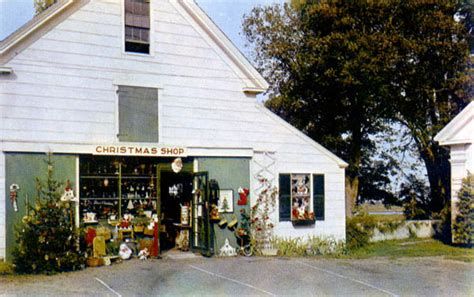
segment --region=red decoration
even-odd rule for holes
[[[239,197],[240,197],[237,203],[238,205],[242,206],[247,204],[248,197],[249,193],[249,189],[245,188],[239,188],[238,193],[239,191]]]
[[[153,243],[150,250],[150,255],[153,257],[158,257],[159,253],[159,231],[158,233],[159,227],[159,225],[156,221],[154,224],[154,228]]]
[[[86,232],[85,239],[86,242],[88,246],[91,246],[93,243],[93,241],[96,236],[96,230],[93,228],[88,228]]]

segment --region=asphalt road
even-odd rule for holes
[[[30,276],[0,277],[0,296],[184,296],[431,296],[474,296],[474,264],[434,258],[406,258],[394,260],[383,258],[360,260],[342,260],[298,258],[239,258],[204,258],[173,260],[169,259],[144,261],[133,260],[106,267],[90,268],[82,271],[51,276]]]

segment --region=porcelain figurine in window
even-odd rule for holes
[[[304,176],[299,176],[296,183],[296,192],[298,196],[300,196],[307,195],[309,192],[309,190],[306,183],[306,177]]]

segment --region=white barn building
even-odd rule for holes
[[[136,213],[138,207],[158,214],[164,225],[174,223],[179,216],[178,202],[191,204],[191,249],[215,252],[225,238],[233,239],[232,229],[220,228],[215,224],[203,231],[203,216],[211,210],[201,199],[217,202],[211,190],[206,197],[196,198],[189,185],[196,189],[198,181],[215,180],[219,186],[221,201],[225,194],[229,204],[219,216],[230,221],[239,215],[239,209],[250,209],[239,198],[239,188],[250,188],[250,204],[254,203],[260,186],[257,177],[264,176],[280,189],[276,210],[271,218],[275,223],[275,235],[284,237],[331,236],[340,240],[345,240],[345,215],[344,182],[346,163],[268,110],[256,100],[256,95],[265,91],[269,85],[212,21],[193,1],[181,0],[59,0],[56,4],[37,16],[0,43],[0,257],[9,258],[15,242],[13,227],[25,214],[25,200],[34,201],[34,178],[44,178],[46,153],[52,153],[57,178],[64,182],[68,179],[81,202],[77,205],[76,224],[92,224],[103,220],[119,219],[125,212]],[[181,174],[172,173],[170,163],[178,157],[184,162]],[[16,201],[12,201],[10,188],[14,183],[19,186]],[[203,234],[213,232],[211,240],[204,243]],[[308,215],[302,220],[301,208]],[[299,226],[299,221],[306,221],[306,225]],[[235,237],[230,243],[236,247]]]

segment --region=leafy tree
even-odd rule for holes
[[[456,206],[457,212],[453,226],[453,241],[456,243],[471,245],[474,243],[474,175],[470,174],[463,180],[462,186],[458,193],[459,200]]]
[[[365,201],[372,201],[379,200],[388,205],[395,205],[399,204],[398,197],[393,192],[391,188],[391,178],[394,174],[395,169],[398,168],[398,162],[392,157],[383,152],[378,159],[371,158],[370,154],[366,154],[362,159],[360,174],[360,187],[358,203],[362,203]]]
[[[449,199],[450,187],[449,153],[434,140],[435,135],[471,100],[465,91],[468,55],[467,33],[463,24],[455,20],[454,16],[461,11],[463,3],[459,1],[397,1],[397,9],[393,11],[390,21],[390,25],[394,34],[393,38],[397,51],[398,58],[393,67],[398,70],[390,82],[393,89],[391,98],[386,104],[392,103],[395,111],[393,118],[408,128],[414,140],[421,158],[425,164],[427,171],[431,194],[431,211],[439,212]]]
[[[386,122],[396,121],[407,127],[416,143],[418,151],[426,166],[434,203],[433,210],[440,210],[449,192],[449,166],[446,151],[433,141],[435,135],[468,101],[464,88],[466,81],[467,42],[465,26],[453,18],[455,14],[464,13],[462,1],[420,1],[414,0],[366,1],[322,1],[293,1],[289,4],[257,7],[244,19],[243,28],[248,41],[255,49],[256,66],[271,84],[267,106],[311,137],[348,161],[349,167],[346,173],[346,213],[350,215],[360,189],[364,188],[361,183],[374,183],[369,180],[361,180],[363,161],[371,152],[373,145],[370,135],[384,131]]]
[[[427,219],[430,213],[429,208],[430,196],[429,189],[423,180],[412,174],[408,176],[407,181],[401,185],[399,196],[400,200],[403,202],[405,218],[413,220],[418,219]]]
[[[295,1],[290,4],[256,7],[244,21],[244,33],[251,44],[255,47],[257,67],[271,83],[270,98],[266,103],[268,107],[314,139],[345,159],[349,164],[346,174],[346,214],[351,215],[360,187],[361,165],[365,154],[370,153],[373,143],[369,136],[384,129],[384,119],[388,114],[388,106],[379,99],[390,96],[384,78],[394,75],[391,66],[396,56],[391,40],[391,32],[383,31],[384,20],[390,13],[390,6],[383,1],[367,4],[360,1]]]
[[[38,14],[42,12],[48,8],[55,3],[56,3],[57,0],[34,0],[34,5],[36,14]]]
[[[61,191],[61,184],[57,181],[53,179],[53,163],[49,158],[47,177],[46,182],[36,179],[37,195],[34,207],[27,205],[29,211],[17,228],[17,246],[13,252],[15,268],[19,273],[53,273],[63,271],[67,271],[80,269],[84,263],[84,259],[83,254],[79,251],[78,246],[79,241],[78,234],[74,228],[72,205],[67,202],[60,202]]]

